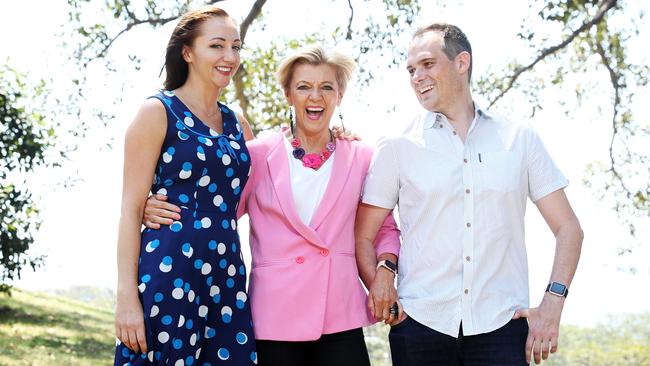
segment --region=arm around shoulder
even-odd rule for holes
[[[244,138],[247,142],[248,141],[255,139],[255,135],[254,135],[250,126],[250,124],[246,118],[241,114],[237,113],[237,116],[242,128],[244,134]]]

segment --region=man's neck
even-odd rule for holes
[[[471,93],[459,98],[458,100],[443,111],[439,112],[444,114],[447,119],[454,129],[459,135],[464,142],[468,132],[468,131],[475,116],[475,107],[472,100]]]

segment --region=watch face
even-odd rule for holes
[[[564,294],[566,287],[563,285],[559,283],[555,282],[553,282],[550,287],[549,291],[552,292],[559,294]]]

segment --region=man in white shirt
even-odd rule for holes
[[[568,182],[554,163],[532,127],[511,122],[475,106],[470,91],[472,48],[462,31],[453,25],[436,23],[417,31],[409,48],[407,66],[413,90],[426,112],[415,118],[403,136],[381,140],[374,154],[357,217],[357,260],[362,278],[370,291],[369,306],[374,315],[392,325],[390,339],[393,363],[398,366],[453,365],[527,365],[533,355],[536,364],[556,350],[562,308],[579,259],[583,233],[563,190]],[[524,216],[527,196],[535,203],[556,239],[555,258],[547,291],[538,307],[529,309],[527,259],[524,238]],[[398,204],[403,240],[397,268],[392,262],[396,257],[376,258],[371,244],[384,218]],[[388,310],[397,298],[393,284],[397,273],[399,316]]]

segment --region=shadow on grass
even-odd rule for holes
[[[8,325],[15,324],[21,324],[32,325],[42,327],[59,327],[75,331],[79,331],[81,327],[81,323],[84,323],[84,329],[89,332],[94,333],[98,333],[105,332],[106,328],[99,325],[106,323],[106,319],[99,316],[85,314],[56,312],[48,311],[40,307],[26,306],[19,308],[4,305],[0,305],[0,324],[4,324]]]
[[[79,361],[83,360],[90,361],[96,361],[92,363],[106,364],[112,360],[114,355],[114,346],[103,339],[96,339],[90,334],[80,338],[75,338],[65,337],[54,334],[40,334],[33,337],[22,337],[18,339],[14,339],[3,351],[3,356],[14,359],[27,361],[31,355],[41,358],[51,354],[61,361],[66,358]],[[47,353],[38,355],[38,353]],[[38,352],[41,350],[45,352]]]

